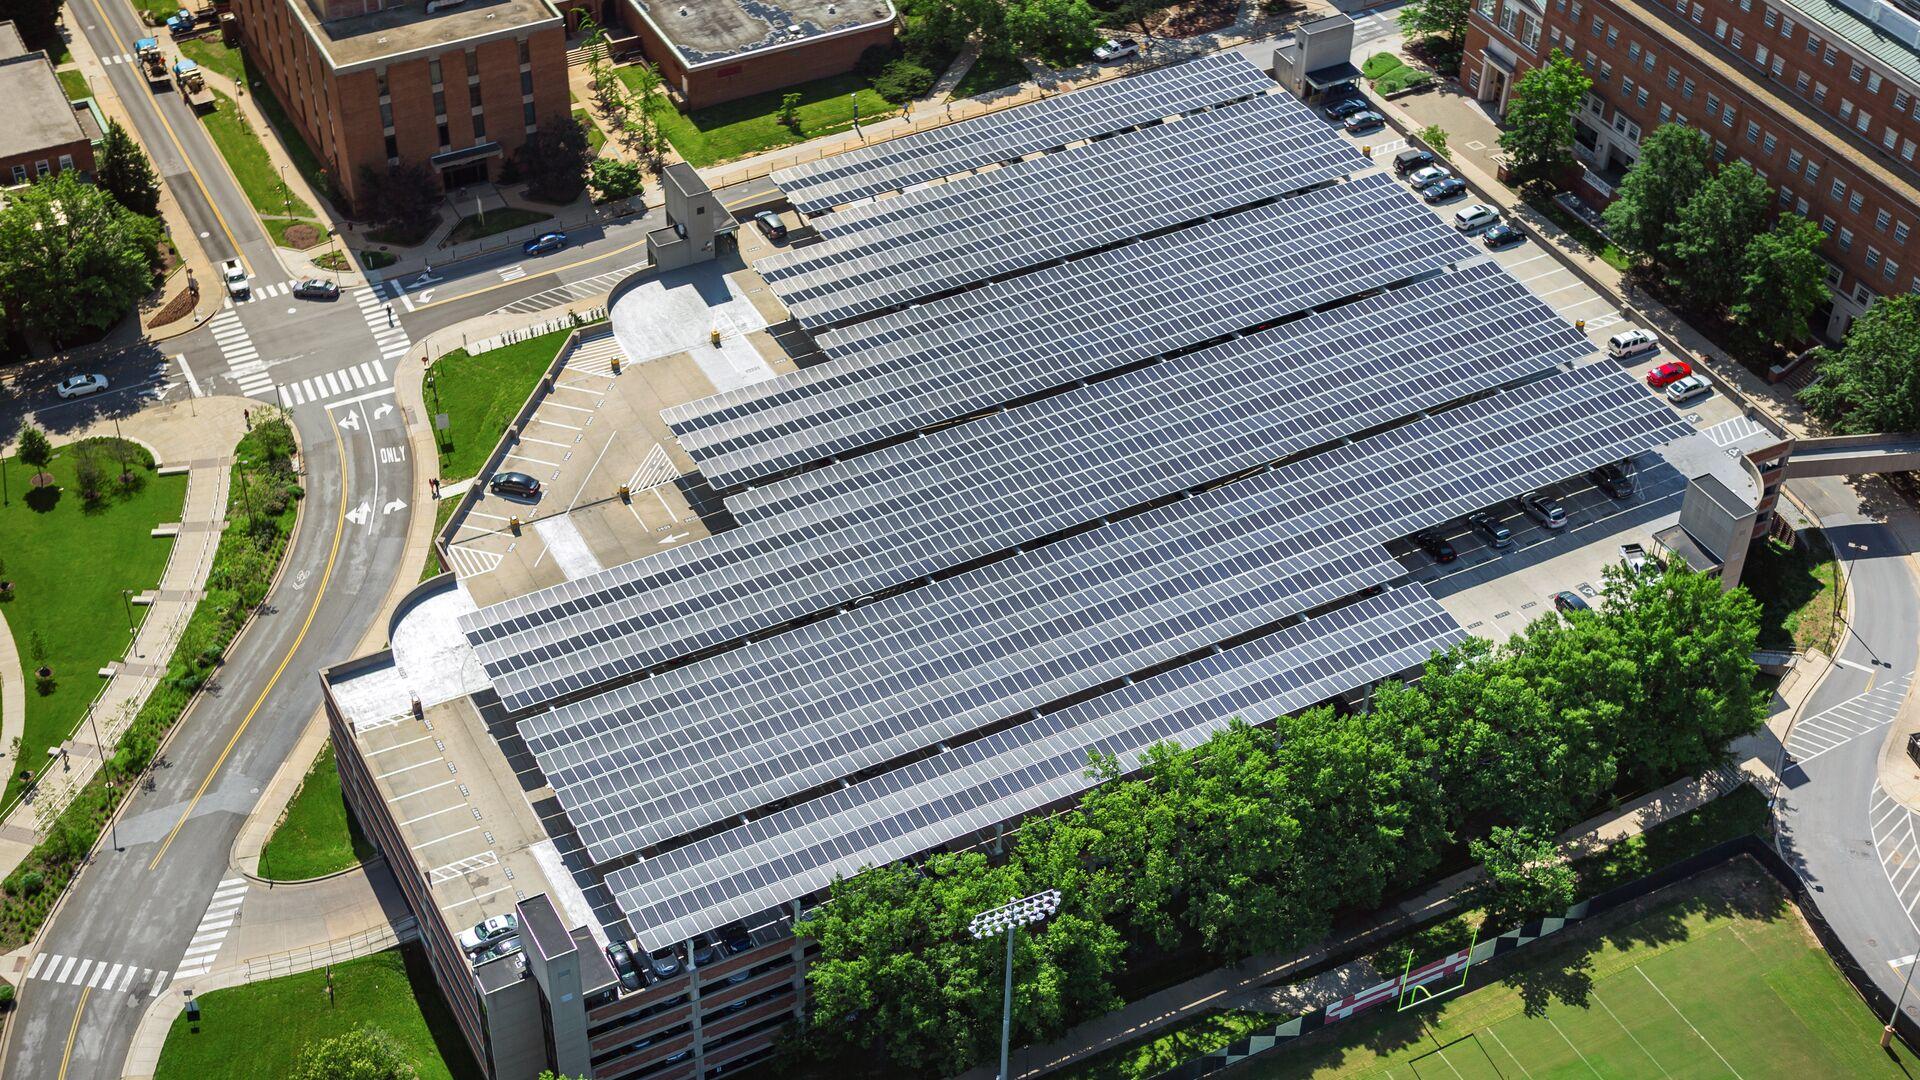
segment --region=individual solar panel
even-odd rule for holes
[[[770,486],[729,501],[745,525],[619,567],[492,606],[465,619],[464,627],[509,708],[522,708],[875,592],[1511,381],[1592,350],[1588,342],[1494,264],[1482,262],[1441,278],[1334,309]]]
[[[1101,685],[1396,576],[1379,543],[1691,431],[1667,409],[1609,364],[1566,373],[854,610],[523,721],[520,730],[597,862],[648,847]]]
[[[950,124],[773,172],[773,179],[797,208],[807,213],[1089,139],[1274,90],[1272,79],[1241,54],[1218,53],[1193,61],[1105,83],[970,120]]]
[[[1316,123],[1292,97],[1273,94],[1026,163],[888,200],[883,213],[869,214],[860,230],[762,260],[754,266],[802,326],[815,330],[1009,273],[1243,207],[1350,175],[1371,164],[1350,144]]]
[[[1420,665],[1434,652],[1466,637],[1456,622],[1417,585],[1389,592],[802,804],[616,871],[606,880],[646,950],[657,949],[819,891],[839,877],[917,854],[1082,794],[1092,786],[1087,770],[1090,754],[1114,755],[1126,772],[1138,769],[1147,748],[1165,741],[1192,748],[1236,718],[1263,723]]]
[[[1387,176],[1378,174],[1054,266],[819,335],[830,360],[778,378],[663,411],[663,416],[713,487],[725,491],[1124,366],[1426,273],[1478,254],[1461,236],[1441,226],[1426,207]]]

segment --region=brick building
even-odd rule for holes
[[[665,81],[686,108],[698,108],[845,72],[852,69],[866,48],[893,42],[896,14],[891,0],[782,0],[778,4],[754,0],[618,0],[619,18],[637,34],[647,58],[658,66]]]
[[[564,19],[546,0],[233,0],[242,42],[337,188],[351,200],[356,195],[363,166],[382,171],[389,163],[414,162],[431,167],[449,190],[498,177],[500,166],[541,126],[569,118]]]
[[[1559,48],[1584,66],[1595,86],[1576,121],[1576,152],[1582,163],[1582,194],[1603,203],[1637,158],[1641,136],[1665,121],[1690,124],[1710,136],[1718,160],[1746,160],[1778,189],[1780,208],[1800,213],[1825,227],[1833,302],[1815,317],[1815,328],[1836,339],[1875,298],[1901,290],[1920,292],[1920,247],[1912,238],[1920,212],[1920,17],[1879,0],[1479,0],[1470,20],[1461,78],[1467,89],[1496,110],[1504,110],[1514,80]]]
[[[93,145],[101,136],[93,117],[82,104],[68,101],[45,51],[28,51],[12,22],[0,22],[0,95],[11,104],[0,124],[0,185],[24,184],[72,168],[90,174],[94,167]]]

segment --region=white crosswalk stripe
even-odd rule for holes
[[[131,62],[131,55],[122,53],[103,56],[100,58],[103,66],[118,64],[122,64]]]
[[[497,309],[493,313],[533,313],[555,307],[563,306],[576,300],[610,291],[614,286],[637,270],[645,268],[645,262],[633,265],[553,288],[522,298]]]
[[[250,288],[249,296],[243,300],[236,301],[229,297],[225,305],[228,309],[257,301],[290,295],[295,287],[299,284],[299,279],[290,279],[279,283],[269,284],[253,283]]]
[[[526,276],[527,272],[523,264],[516,264],[508,267],[501,268],[498,272],[503,281],[510,281],[517,280]]]
[[[1892,721],[1904,701],[1912,677],[1910,673],[1886,681],[1870,690],[1795,722],[1787,740],[1787,749],[1795,761],[1803,764],[1862,735],[1878,730]]]
[[[580,342],[566,362],[566,370],[604,376],[612,376],[612,361],[617,358],[624,364],[628,361],[616,337],[609,331]]]
[[[382,360],[392,363],[406,353],[411,345],[411,340],[397,318],[388,316],[390,305],[382,301],[382,287],[354,291],[354,298],[370,331],[373,335]],[[394,286],[390,281],[382,286]]]
[[[1756,421],[1745,416],[1738,416],[1707,428],[1702,431],[1716,447],[1723,447],[1731,446],[1747,438],[1765,431],[1764,427]]]
[[[371,360],[346,368],[313,376],[283,385],[282,392],[289,407],[326,400],[357,390],[362,390],[388,382],[388,372],[380,360]]]
[[[231,878],[222,881],[216,888],[203,917],[181,958],[180,967],[175,973],[175,980],[197,977],[211,971],[220,948],[235,923],[246,896],[248,881],[244,878]]]
[[[106,993],[136,993],[146,997],[156,996],[166,985],[169,972],[126,963],[90,959],[43,952],[35,955],[26,975],[27,980],[79,987],[86,987]]]
[[[273,379],[239,316],[229,309],[217,314],[209,323],[210,330],[222,354],[228,362],[228,375],[238,383],[242,395],[271,399],[273,395]]]

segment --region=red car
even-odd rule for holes
[[[1650,387],[1661,388],[1692,374],[1690,366],[1686,362],[1670,361],[1653,368],[1646,374],[1646,382]]]

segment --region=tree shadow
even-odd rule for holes
[[[60,501],[63,489],[57,485],[50,484],[43,487],[32,488],[23,497],[23,502],[36,513],[47,513],[52,511]]]
[[[1543,1015],[1550,1004],[1557,1002],[1583,1008],[1587,1006],[1593,986],[1592,949],[1586,949],[1570,955],[1565,963],[1528,966],[1515,972],[1502,981],[1517,993],[1522,1003],[1524,1014],[1531,1018]]]

